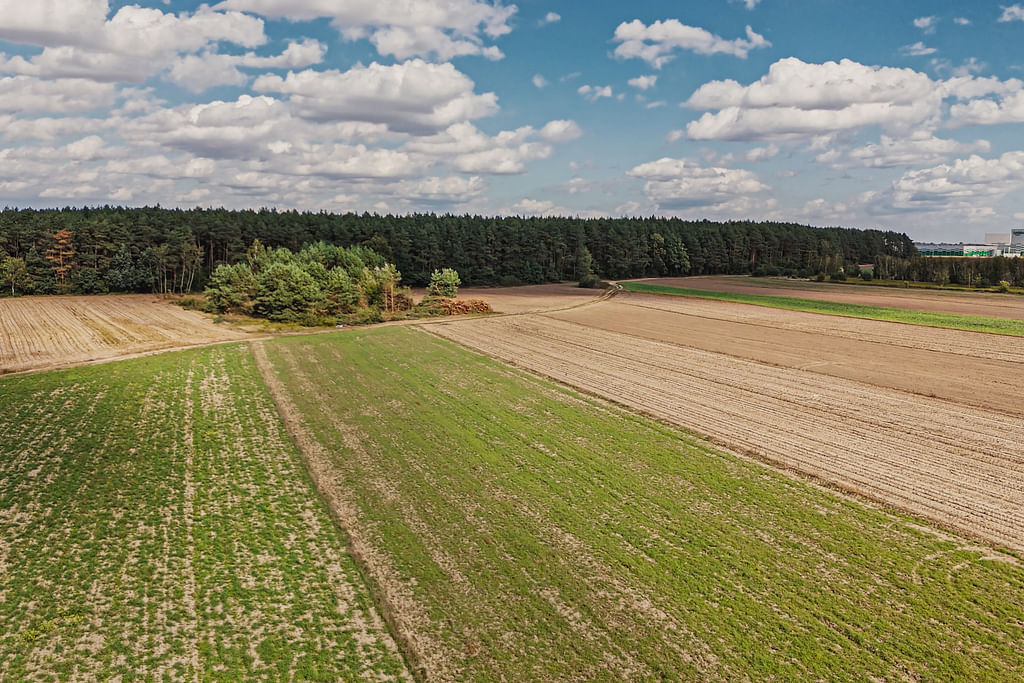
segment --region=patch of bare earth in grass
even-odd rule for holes
[[[142,678],[166,680],[320,679],[409,680],[407,671],[328,512],[320,500],[244,346],[220,347],[50,373],[0,379],[5,410],[0,413],[0,510],[15,512],[0,516],[0,557],[5,565],[0,600],[0,680]]]

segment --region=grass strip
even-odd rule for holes
[[[1019,604],[1024,603],[1024,570],[1013,561],[949,537],[935,535],[908,519],[832,494],[748,460],[726,455],[685,434],[412,329],[392,327],[271,340],[264,346],[275,373],[355,510],[361,533],[387,568],[391,588],[414,608],[404,622],[420,645],[428,678],[439,680],[724,680],[1006,679],[1024,670]]]
[[[985,333],[1024,337],[1024,321],[1020,320],[935,312],[844,303],[794,297],[727,292],[683,288],[639,282],[621,282],[625,291],[727,301],[789,310],[858,318]]]

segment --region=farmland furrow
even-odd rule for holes
[[[810,372],[775,367],[717,354],[590,328],[544,317],[461,321],[430,326],[431,331],[520,366],[639,409],[706,436],[723,445],[755,455],[969,533],[1019,550],[1024,548],[1024,451],[1018,438],[1020,420],[1001,414],[854,382],[841,382]]]
[[[721,301],[712,301],[694,298],[623,293],[616,298],[615,304],[717,320],[738,322],[784,330],[807,331],[817,334],[966,356],[1024,364],[1024,347],[1017,338],[976,332],[938,328],[926,328],[882,321],[832,316]]]
[[[28,297],[0,299],[0,374],[116,357],[139,352],[218,341],[246,338],[246,334],[233,329],[215,325],[199,314],[184,310],[168,302],[156,301],[150,296],[117,295],[111,296]]]
[[[678,297],[645,297],[639,301],[653,300],[652,305],[632,305],[632,294],[605,304],[575,311],[553,313],[549,316],[601,330],[615,331],[646,339],[714,352],[776,366],[808,370],[844,381],[850,380],[1024,417],[1024,405],[1010,399],[1024,382],[1024,355],[1016,338],[951,330],[933,330],[944,334],[937,338],[955,340],[961,352],[942,352],[940,344],[905,344],[902,339],[927,339],[928,329],[896,323],[848,319],[719,302],[726,311],[719,319],[712,305],[709,315],[692,315],[685,310],[665,310],[656,307],[662,298],[671,306]],[[834,319],[849,332],[863,327],[872,331],[871,340],[829,333]],[[749,314],[741,309],[769,310],[769,324],[762,324],[756,313]],[[975,340],[985,357],[970,355],[969,348]],[[812,327],[815,320],[820,321],[821,333]],[[781,320],[785,325],[776,327],[771,320]],[[739,317],[730,320],[730,311],[737,312]],[[787,327],[790,322],[798,323],[791,330]]]

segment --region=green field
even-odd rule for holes
[[[1023,570],[1013,557],[996,555],[931,533],[918,524],[804,483],[756,463],[717,452],[677,431],[492,361],[416,330],[394,327],[273,340],[264,344],[277,397],[310,443],[321,478],[337,488],[370,574],[413,645],[416,670],[428,678],[467,680],[869,680],[1008,680],[1024,673]]]
[[[625,291],[718,300],[791,310],[944,328],[1024,337],[1024,321],[1020,320],[944,313],[823,301],[804,298],[692,289],[638,282],[621,282]]]
[[[379,617],[341,534],[317,494],[244,345],[231,345],[0,380],[0,680],[193,680],[290,679],[331,681],[364,677],[404,678],[404,664]]]

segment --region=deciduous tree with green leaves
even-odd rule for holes
[[[29,290],[32,282],[32,278],[26,266],[25,260],[21,258],[17,258],[8,256],[0,264],[0,277],[2,277],[4,284],[10,287],[12,296],[14,296],[20,291],[23,293]]]

